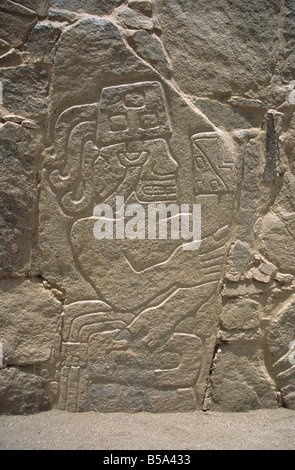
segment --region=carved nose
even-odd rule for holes
[[[153,166],[153,172],[155,175],[164,176],[175,176],[176,171],[178,166],[176,162],[173,160],[167,155],[165,157],[167,158],[163,158],[156,162]]]
[[[150,143],[150,159],[152,172],[156,175],[161,177],[166,176],[175,176],[178,165],[173,158],[171,154],[168,146],[166,141],[160,139]]]

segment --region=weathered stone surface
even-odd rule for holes
[[[37,23],[32,30],[26,45],[26,49],[32,57],[34,61],[39,62],[43,60],[44,62],[48,62],[48,56],[52,51],[57,41],[60,34],[60,27],[55,23],[50,22],[46,21],[42,21]]]
[[[240,281],[241,279],[241,273],[235,272],[230,272],[228,273],[227,273],[225,277],[227,281],[235,283]]]
[[[263,110],[264,106],[262,102],[259,100],[248,99],[244,99],[239,97],[234,96],[230,98],[228,102],[233,106],[240,108],[257,109]]]
[[[0,80],[2,81],[3,89],[3,104],[11,112],[25,116],[34,117],[43,116],[47,110],[48,82],[48,74],[45,68],[41,66],[37,66],[21,65],[21,66],[5,68],[0,70]]]
[[[255,347],[251,348],[241,345],[221,345],[216,356],[215,363],[211,379],[211,402],[210,409],[217,411],[237,412],[246,411],[262,408],[278,408],[276,389],[271,379],[266,372],[260,362],[259,355]]]
[[[285,80],[289,81],[295,79],[295,67],[294,44],[294,36],[295,14],[295,9],[294,0],[286,0],[285,4],[286,10],[284,21],[284,28],[283,28],[285,43],[286,52],[285,57],[285,62],[283,72]]]
[[[259,319],[259,306],[258,302],[243,298],[234,299],[229,299],[225,306],[221,315],[220,330],[219,337],[221,342],[232,343],[236,343],[238,342],[243,343],[255,341],[259,340],[259,328],[260,324]]]
[[[192,0],[181,2],[174,0],[158,0],[158,13],[166,48],[171,58],[174,72],[174,77],[182,89],[188,93],[198,95],[206,93],[214,93],[218,94],[243,92],[247,90],[268,85],[279,54],[279,27],[281,2],[277,0],[251,0],[246,4],[242,1],[223,0],[214,4]]]
[[[2,0],[0,7],[0,152],[2,163],[1,255],[0,268],[1,323],[0,340],[7,368],[0,369],[1,411],[21,413],[40,411],[53,405],[68,411],[176,412],[210,408],[220,411],[242,411],[263,407],[294,406],[294,332],[295,258],[295,158],[294,1],[264,0],[237,1],[169,0]],[[190,216],[179,237],[174,235],[180,212],[182,222],[189,211]],[[188,232],[199,217],[200,229],[191,245]],[[150,227],[151,214],[155,216],[160,215]],[[195,203],[195,220],[191,210]]]
[[[216,126],[229,130],[238,129],[249,129],[259,127],[262,122],[262,113],[258,113],[232,106],[227,102],[223,103],[216,100],[205,98],[198,98],[195,103],[208,117]]]
[[[1,19],[1,23],[0,40],[4,41],[13,47],[18,47],[24,44],[30,31],[37,19],[38,15],[43,16],[47,15],[48,4],[48,0],[22,0],[18,1],[10,0],[2,0],[0,5]]]
[[[62,10],[58,8],[49,8],[48,13],[48,19],[51,21],[65,23],[71,23],[75,22],[78,18],[78,13],[73,12],[65,10]]]
[[[49,360],[52,352],[54,343],[58,338],[61,316],[61,304],[53,296],[38,280],[6,279],[0,280],[0,293],[1,309],[0,316],[1,326],[0,339],[3,349],[3,360],[4,364],[25,365],[38,364],[43,363]]]
[[[275,277],[275,278],[278,282],[285,283],[289,284],[290,283],[294,280],[294,276],[287,274],[277,273]]]
[[[152,14],[153,9],[152,0],[128,0],[128,6],[133,9],[142,13],[148,16],[151,16]]]
[[[117,385],[96,385],[98,386],[91,385],[90,390],[90,398],[93,408],[100,412],[111,412],[115,409],[119,412],[127,412],[131,413],[144,411],[143,400],[143,391],[129,387],[125,387]]]
[[[17,2],[14,2],[24,6],[25,7],[31,9],[35,11],[40,15],[45,15],[47,11],[48,1],[49,0],[21,0]],[[16,6],[13,7],[16,8]]]
[[[35,226],[37,203],[37,181],[36,177],[38,161],[40,157],[41,137],[39,131],[24,128],[17,124],[8,122],[0,127],[0,156],[2,169],[0,178],[1,182],[1,244],[0,276],[27,275],[30,271],[30,255]]]
[[[295,275],[294,264],[295,261],[294,256],[294,243],[295,243],[293,235],[294,232],[290,232],[282,219],[274,212],[270,212],[264,217],[261,233],[261,249],[271,262],[275,264],[278,268],[284,272],[289,272]]]
[[[37,18],[37,14],[38,2],[16,2],[7,0],[3,0],[0,5],[1,19],[1,27],[0,38],[13,47],[18,47],[24,43],[29,32]]]
[[[236,241],[233,251],[233,261],[234,267],[237,272],[244,273],[246,272],[251,260],[253,257],[253,255],[249,246],[247,243],[244,243],[239,240]]]
[[[108,19],[85,18],[62,32],[55,57],[51,95],[52,102],[46,162],[41,181],[40,229],[41,273],[46,279],[62,288],[66,296],[66,324],[71,326],[69,336],[64,336],[59,407],[73,411],[86,409],[139,411],[151,409],[151,396],[159,397],[152,410],[159,411],[162,405],[170,411],[179,399],[178,411],[201,406],[202,398],[195,395],[194,389],[204,392],[214,347],[214,337],[217,333],[217,319],[215,312],[217,290],[229,240],[228,226],[232,219],[231,211],[219,213],[219,207],[231,206],[235,180],[234,163],[235,147],[230,136],[215,129],[214,125],[170,85],[164,84],[157,73],[125,46],[119,31]],[[114,207],[117,195],[123,196],[128,203],[141,203],[143,208],[153,202],[195,202],[201,195],[205,220],[212,221],[206,228],[206,235],[198,252],[183,250],[180,240],[149,240],[145,239],[123,240],[96,240],[92,232],[100,219],[93,214],[93,208],[100,200]],[[80,43],[88,52],[83,66],[83,56],[77,68]],[[92,169],[79,165],[83,151]],[[85,182],[85,192],[81,191],[80,180]],[[212,309],[212,316],[207,313],[206,308]]]
[[[276,266],[271,263],[268,263],[262,262],[259,267],[259,270],[261,273],[271,277],[275,274],[276,270]]]
[[[230,330],[236,329],[247,330],[259,327],[259,303],[251,301],[244,299],[246,300],[242,300],[232,301],[228,303],[222,313],[221,318],[222,325],[225,329]]]
[[[263,285],[262,285],[258,287],[248,282],[249,283],[240,284],[240,285],[235,283],[226,285],[222,291],[222,295],[225,297],[231,298],[247,296],[251,295],[252,296],[259,296],[264,293],[263,292]]]
[[[251,139],[250,142],[246,145],[245,152],[245,156],[243,164],[243,175],[241,185],[242,185],[239,203],[237,238],[245,244],[250,244],[253,242],[254,234],[254,225],[258,210],[258,200],[259,188],[261,177],[262,142],[263,136],[259,135],[256,139]]]
[[[92,407],[98,411],[103,412],[111,412],[115,409],[126,412],[140,412],[145,410],[152,413],[159,412],[163,413],[170,412],[194,411],[196,407],[194,393],[192,389],[182,389],[175,391],[148,391],[144,393],[138,389],[134,389],[130,387],[97,385],[97,386],[92,385],[90,392]]]
[[[31,414],[49,410],[51,407],[50,398],[47,389],[47,379],[37,374],[33,367],[11,367],[4,369],[0,369],[0,414]]]
[[[152,20],[130,9],[126,8],[122,8],[118,13],[118,17],[121,23],[128,28],[138,30],[138,29],[143,30],[152,31],[154,27],[154,24]]]
[[[283,141],[283,147],[288,159],[290,163],[294,163],[295,159],[295,115],[294,113],[291,121],[290,126],[289,132],[285,133],[283,137],[281,137]],[[293,172],[294,170],[294,165],[293,167]]]
[[[163,76],[167,78],[171,78],[172,72],[169,62],[165,54],[161,41],[155,35],[151,35],[149,32],[142,30],[136,32],[129,38],[129,42],[137,53],[141,57],[149,63],[159,71]]]
[[[77,12],[81,11],[87,13],[91,15],[101,15],[108,14],[116,7],[125,2],[125,0],[98,0],[100,1],[94,0],[50,0],[51,7],[57,7],[66,10]]]
[[[14,49],[13,49],[5,54],[3,54],[0,58],[0,67],[10,67],[20,65],[22,62],[22,57],[20,53]]]
[[[267,120],[266,148],[266,164],[263,175],[263,181],[271,181],[276,179],[277,175],[277,161],[278,151],[277,136],[275,126],[275,121],[273,113],[268,113]]]
[[[276,315],[272,323],[268,334],[266,340],[270,358],[270,369],[275,378],[278,387],[281,391],[284,405],[288,408],[295,409],[295,356],[294,352],[295,346],[295,303],[293,297]]]

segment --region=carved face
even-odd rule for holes
[[[140,181],[137,187],[136,194],[139,200],[143,202],[155,202],[176,201],[177,192],[176,183],[176,177],[177,165],[170,152],[167,142],[163,139],[159,139],[145,142],[144,147],[148,155],[147,160],[143,167]]]
[[[171,155],[166,139],[171,133],[167,108],[164,93],[161,85],[157,82],[146,82],[134,84],[110,87],[103,89],[100,102],[96,145],[101,148],[99,157],[95,162],[94,169],[95,191],[103,199],[117,191],[122,191],[117,195],[124,196],[129,195],[122,193],[128,185],[129,194],[132,186],[140,202],[174,201],[176,197],[176,173],[177,165]],[[127,185],[121,189],[120,184],[133,172],[133,182],[130,177]]]
[[[139,201],[144,202],[176,201],[176,176],[177,164],[174,160],[170,152],[167,142],[163,139],[159,139],[142,142],[138,141],[113,145],[108,147],[102,148],[99,156],[94,163],[94,185],[96,194],[103,200],[113,194],[128,197],[131,191],[135,191]],[[124,180],[129,180],[128,188],[119,187]],[[135,168],[140,171],[134,172]]]

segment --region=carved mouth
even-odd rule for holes
[[[176,200],[176,178],[163,181],[142,181],[140,185],[140,191],[142,195],[148,198],[171,200]]]

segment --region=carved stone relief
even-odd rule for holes
[[[0,129],[3,169],[1,175],[2,225],[1,295],[3,299],[0,344],[4,348],[0,366],[0,397],[8,411],[20,413],[53,407],[73,412],[95,410],[101,412],[176,412],[198,410],[236,411],[283,406],[294,408],[294,274],[294,201],[295,83],[291,34],[294,23],[293,1],[263,0],[246,2],[223,0],[213,5],[198,1],[154,0],[74,0],[25,0],[1,2],[0,11],[5,23],[0,36]],[[35,402],[31,407],[22,391],[22,383],[31,383]],[[18,392],[5,403],[5,394],[13,381]],[[192,231],[198,215],[200,234]]]
[[[94,408],[100,411],[139,410],[150,409],[151,394],[155,394],[153,409],[160,411],[163,406],[171,410],[177,396],[185,395],[181,410],[200,407],[213,352],[218,320],[216,313],[217,294],[230,240],[232,213],[220,214],[223,201],[233,199],[236,177],[234,162],[235,146],[192,105],[186,102],[174,88],[155,74],[150,81],[129,73],[129,81],[117,84],[118,78],[100,86],[100,65],[98,61],[94,80],[89,85],[97,90],[95,102],[75,104],[76,96],[72,97],[72,105],[57,114],[52,138],[48,139],[42,183],[45,204],[49,203],[45,193],[49,193],[57,212],[67,220],[67,229],[59,234],[71,248],[69,256],[71,266],[91,289],[92,295],[72,302],[72,295],[65,299],[62,359],[60,378],[59,408],[75,411]],[[183,251],[180,240],[119,239],[98,241],[92,234],[98,218],[93,215],[96,204],[108,204],[115,209],[116,196],[124,197],[125,204],[140,204],[144,207],[151,203],[195,203],[201,194],[204,220],[215,219],[211,230],[205,229],[200,249],[196,251]],[[200,324],[205,304],[211,310],[212,323],[205,328]],[[116,396],[115,402],[96,398],[109,394],[111,389]],[[88,20],[74,26],[84,34],[88,28]],[[181,122],[181,115],[186,116],[190,123]],[[41,214],[41,232],[45,231]],[[48,239],[44,243],[49,252]]]

